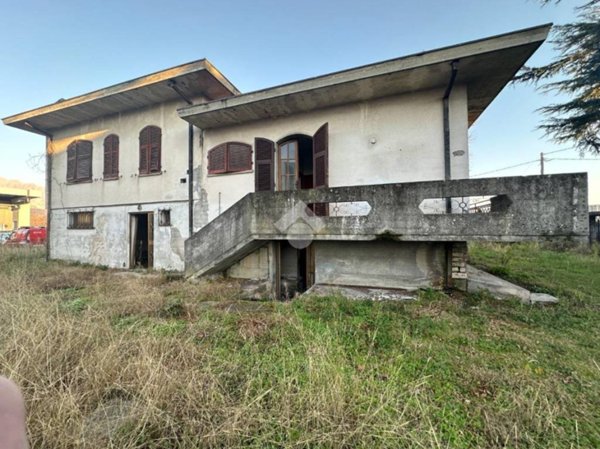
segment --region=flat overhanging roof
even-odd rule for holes
[[[452,61],[459,61],[456,84],[466,85],[468,90],[468,104],[469,126],[475,121],[547,37],[551,23],[535,27],[474,41],[351,69],[206,103],[178,109],[180,117],[200,128],[207,129],[237,124],[255,120],[276,118],[323,108],[411,92],[447,86],[450,78]]]
[[[232,84],[205,58],[105,88],[25,112],[4,118],[4,124],[39,134],[50,133],[56,129],[104,116],[127,111],[181,98],[180,94],[190,99],[201,95],[211,100],[232,96],[239,93],[236,87]]]
[[[19,204],[28,203],[31,198],[37,198],[41,196],[41,192],[37,190],[32,190],[12,188],[0,188],[0,204]]]

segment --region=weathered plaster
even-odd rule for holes
[[[228,141],[238,141],[254,145],[254,137],[267,138],[276,142],[292,134],[304,134],[312,136],[323,123],[329,122],[329,183],[330,187],[444,179],[442,104],[443,90],[437,89],[362,102],[275,119],[255,121],[241,125],[205,130],[202,155],[195,156],[204,163],[204,168],[200,165],[203,187],[206,191],[208,214],[205,224],[229,208],[246,194],[254,191],[254,172],[208,176],[205,163],[209,149],[219,144]],[[468,141],[467,92],[465,86],[457,85],[450,98],[451,150],[463,155],[452,157],[453,178],[468,178]]]

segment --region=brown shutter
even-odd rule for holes
[[[255,191],[274,191],[274,157],[275,145],[273,141],[262,138],[255,138],[255,145],[256,160],[255,167]]]
[[[149,159],[148,155],[149,151],[150,131],[149,127],[145,127],[140,133],[139,140],[139,170],[140,174],[149,174]]]
[[[112,174],[113,176],[117,177],[119,173],[119,137],[115,135],[113,139],[112,158],[111,162],[112,162],[111,166]]]
[[[323,188],[328,186],[328,123],[324,123],[313,136],[313,188]],[[323,216],[327,215],[328,209],[328,204],[326,203],[314,204],[314,211],[316,216]]]
[[[211,174],[225,173],[227,168],[227,144],[222,144],[215,147],[208,152],[208,173]]]
[[[68,147],[67,152],[67,177],[66,175],[67,182],[71,182],[75,181],[76,167],[76,142],[72,142]]]
[[[161,129],[157,127],[153,126],[150,129],[150,172],[161,172]]]
[[[104,178],[113,178],[118,176],[119,148],[119,140],[118,136],[113,134],[106,137],[104,141]]]
[[[90,141],[81,140],[76,142],[76,172],[75,176],[77,180],[87,180],[91,179],[92,175],[92,142]]]
[[[252,170],[252,147],[247,144],[235,142],[229,142],[227,145],[227,172],[233,172]]]

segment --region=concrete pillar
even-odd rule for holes
[[[448,245],[448,262],[449,260],[448,269],[449,270],[448,277],[448,286],[460,290],[466,291],[468,279],[467,272],[467,265],[468,251],[467,242],[453,242]]]

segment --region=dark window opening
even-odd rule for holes
[[[227,142],[211,149],[208,153],[208,174],[215,174],[232,173],[252,170],[252,146],[247,144],[238,142]]]
[[[139,141],[139,171],[140,175],[157,174],[161,173],[161,154],[162,150],[161,145],[162,136],[160,128],[155,126],[147,126],[140,132]]]
[[[76,140],[67,146],[67,173],[66,178],[68,183],[91,181],[92,177],[92,152],[93,146],[91,141],[83,140]]]
[[[68,212],[68,229],[94,229],[94,212],[90,211],[84,212]]]
[[[117,179],[119,175],[119,136],[112,134],[105,138],[104,143],[104,171],[103,176],[105,180]]]
[[[171,226],[171,210],[169,209],[161,209],[163,210],[159,210],[158,221],[158,225],[161,226]]]

